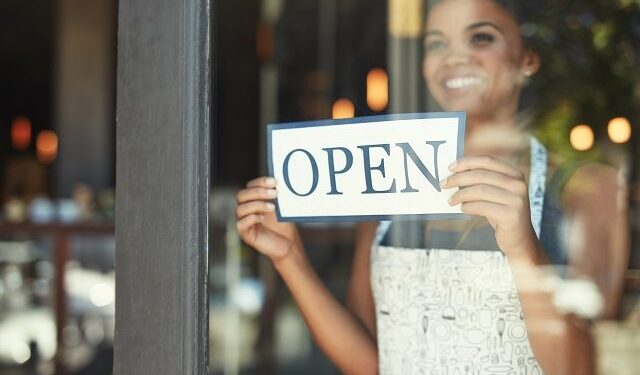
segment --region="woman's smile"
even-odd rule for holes
[[[449,78],[444,81],[444,85],[447,89],[454,90],[462,90],[479,86],[484,84],[485,80],[479,77],[475,76],[462,76],[458,77]]]

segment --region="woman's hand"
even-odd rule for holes
[[[506,255],[526,255],[521,252],[536,248],[537,239],[531,223],[528,188],[522,171],[498,159],[488,156],[475,156],[461,159],[454,163],[448,168],[454,173],[440,184],[442,188],[452,188],[457,187],[464,188],[452,195],[449,202],[451,206],[461,204],[462,211],[466,214],[477,215],[485,217],[495,230],[497,244]]]
[[[271,177],[259,177],[247,183],[246,188],[241,190],[237,194],[237,205],[236,212],[238,232],[243,240],[249,245],[270,258],[274,262],[285,258],[301,244],[296,226],[291,223],[278,222],[275,213],[275,205],[273,201],[277,196],[275,179]]]

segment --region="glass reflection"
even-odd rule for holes
[[[287,362],[321,363],[310,338],[341,371],[366,372],[379,366],[381,373],[408,373],[417,369],[469,373],[488,371],[526,371],[530,373],[620,373],[614,366],[616,329],[624,325],[610,320],[631,316],[623,301],[633,301],[638,290],[624,285],[630,254],[628,203],[635,209],[634,191],[627,193],[627,181],[635,176],[634,150],[623,145],[634,135],[619,120],[609,127],[609,119],[623,117],[635,122],[632,108],[638,103],[636,61],[638,10],[633,2],[621,2],[597,8],[587,2],[518,2],[479,0],[406,1],[380,2],[383,16],[356,0],[345,5],[264,1],[263,7],[279,10],[265,19],[275,30],[275,54],[261,65],[277,72],[277,83],[264,78],[264,92],[278,93],[278,104],[262,99],[265,106],[258,129],[268,122],[335,118],[333,103],[344,97],[352,101],[355,116],[369,115],[378,108],[367,104],[367,73],[376,66],[389,72],[389,112],[463,110],[469,117],[464,159],[452,169],[456,172],[445,184],[446,188],[464,187],[451,204],[462,204],[474,218],[465,222],[392,223],[379,243],[375,237],[378,223],[336,226],[289,226],[271,220],[272,206],[250,209],[245,205],[270,202],[277,185],[265,179],[253,180],[239,195],[239,230],[244,240],[268,256],[259,257],[244,247],[238,262],[248,282],[255,274],[261,276],[264,302],[260,316],[246,317],[243,327],[258,323],[255,358],[240,363],[235,370],[260,368],[271,373],[292,371]],[[357,65],[345,47],[345,31],[361,35],[359,44],[376,46],[356,48]],[[281,275],[292,294],[280,287],[274,273]],[[322,7],[322,17],[310,17],[306,11]],[[298,342],[298,354],[281,349]],[[267,232],[271,245],[255,242]],[[387,18],[388,37],[378,33]],[[281,262],[292,254],[299,258],[297,262]],[[346,310],[330,294],[346,300]],[[246,180],[262,173],[256,167]],[[320,317],[310,306],[324,309]],[[234,222],[224,219],[233,234]],[[331,243],[323,250],[320,238]]]

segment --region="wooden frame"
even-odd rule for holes
[[[210,92],[210,0],[120,0],[119,7],[116,173],[116,316],[114,374],[161,374],[206,375],[208,358],[208,331],[207,288]]]

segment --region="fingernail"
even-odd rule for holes
[[[275,209],[275,205],[272,203],[267,202],[266,205],[266,206],[268,210],[272,210]]]
[[[277,193],[275,189],[268,189],[267,191],[267,195],[270,197],[276,197],[277,195]]]
[[[450,198],[449,196],[448,202],[450,206],[453,206],[453,196],[451,196]]]
[[[448,168],[449,170],[453,171],[456,167],[458,163],[458,161],[455,161],[449,165]]]
[[[276,185],[276,181],[275,178],[271,177],[267,177],[269,178],[266,178],[265,183],[269,185],[274,186]]]
[[[445,186],[447,182],[448,178],[446,178],[440,181],[440,186],[441,188],[445,187]]]

